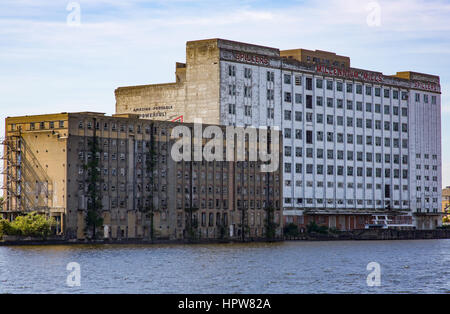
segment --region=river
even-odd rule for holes
[[[0,293],[184,293],[248,293],[252,294],[319,293],[450,293],[450,240],[416,240],[412,241],[347,241],[325,242],[299,242],[239,244],[183,245],[96,245],[26,246],[0,247]],[[367,265],[373,261],[380,265],[380,286],[368,286],[366,279],[372,270],[367,270]],[[73,269],[67,270],[67,265],[72,262],[79,263],[79,286],[68,286],[67,277],[74,282]]]

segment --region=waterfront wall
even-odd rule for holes
[[[370,230],[355,230],[324,234],[316,233],[303,234],[298,237],[287,237],[286,240],[313,240],[325,241],[342,240],[405,240],[428,239],[450,239],[450,229],[422,230],[405,230],[383,229],[374,229]]]
[[[424,230],[394,230],[384,229],[382,230],[359,230],[331,233],[327,234],[313,233],[304,233],[297,237],[285,237],[284,241],[334,241],[357,240],[414,240],[437,239],[450,239],[450,229]],[[15,245],[41,245],[74,244],[196,244],[229,243],[240,243],[240,241],[235,239],[225,240],[206,239],[194,241],[178,240],[157,240],[153,241],[138,239],[108,240],[98,240],[94,241],[82,240],[67,240],[63,238],[54,236],[44,240],[38,238],[11,236],[4,235],[0,242],[0,246]],[[245,242],[264,242],[264,239],[249,239]],[[282,242],[282,239],[278,238],[271,242]]]

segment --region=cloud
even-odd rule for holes
[[[51,112],[87,110],[112,112],[114,108],[114,89],[119,86],[173,81],[174,62],[185,60],[185,41],[218,37],[285,49],[300,48],[327,50],[350,56],[353,66],[391,74],[401,70],[411,70],[440,75],[443,92],[442,104],[443,120],[443,150],[444,162],[450,163],[450,137],[444,135],[450,133],[450,99],[447,92],[450,88],[450,75],[446,71],[450,66],[450,22],[450,2],[435,0],[428,1],[420,0],[379,1],[381,23],[379,27],[370,27],[366,22],[369,13],[367,6],[373,0],[273,1],[239,0],[218,1],[212,0],[156,0],[151,1],[79,0],[81,7],[81,27],[70,27],[66,24],[68,0],[2,0],[0,6],[0,114],[2,121],[6,116],[35,113],[46,110]],[[0,135],[5,127],[0,122]]]

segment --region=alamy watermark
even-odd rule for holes
[[[375,262],[371,262],[367,265],[366,270],[370,272],[367,277],[366,282],[368,287],[377,287],[381,286],[381,267],[379,263]]]
[[[70,272],[66,278],[66,282],[67,286],[72,287],[77,287],[81,286],[81,269],[80,264],[79,264],[75,262],[67,263],[66,270]]]
[[[226,126],[226,135],[223,134],[223,128],[218,126],[208,126],[204,128],[201,123],[194,123],[193,130],[193,135],[190,128],[186,126],[180,125],[173,128],[171,133],[171,137],[177,140],[172,147],[171,154],[172,158],[175,162],[184,161],[239,161],[262,161],[261,172],[274,172],[278,170],[280,158],[280,151],[279,147],[280,143],[279,137],[280,131],[276,129],[242,127]],[[209,140],[203,145],[204,139]],[[225,142],[225,153],[224,150],[224,140]],[[248,142],[248,149],[245,147]]]
[[[70,12],[67,17],[67,25],[71,27],[76,26],[80,26],[81,24],[81,7],[79,3],[77,2],[71,2],[67,4],[66,10]]]
[[[366,11],[369,11],[369,14],[367,15],[366,22],[369,27],[377,27],[381,26],[381,6],[378,2],[374,1],[369,3],[368,3],[366,7]]]

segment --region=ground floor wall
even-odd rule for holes
[[[285,225],[292,223],[298,226],[300,231],[306,231],[307,226],[312,222],[320,226],[324,226],[330,228],[336,229],[341,231],[345,231],[359,229],[364,229],[366,224],[370,223],[371,215],[300,215],[284,215],[284,221]]]
[[[197,210],[191,213],[187,210],[173,210],[156,211],[152,214],[138,211],[130,211],[115,213],[108,211],[102,211],[103,226],[96,228],[96,238],[116,240],[125,239],[137,239],[182,240],[193,239],[216,240],[227,239],[234,240],[267,238],[269,231],[275,238],[283,238],[283,219],[281,210],[274,210],[271,215],[270,225],[265,210],[250,210],[244,211],[244,217],[242,210]],[[76,227],[76,233],[72,231],[66,233],[66,237],[81,240],[93,237],[92,227],[86,228],[86,211],[78,211]],[[76,237],[70,236],[76,234]]]

